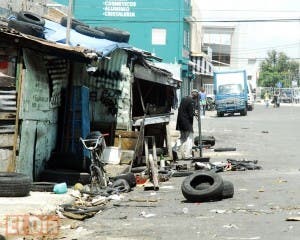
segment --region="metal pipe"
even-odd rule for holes
[[[200,157],[202,157],[202,139],[201,124],[201,120],[200,103],[199,100],[197,104],[198,108],[198,133],[199,137],[198,146],[200,153]]]
[[[69,0],[68,12],[67,19],[67,23],[66,38],[66,44],[69,45],[70,45],[70,31],[72,18],[73,6],[73,0]]]

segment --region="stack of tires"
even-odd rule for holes
[[[182,183],[181,188],[183,196],[190,202],[197,202],[216,201],[221,200],[227,198],[232,198],[234,194],[234,188],[233,184],[229,181],[223,180],[221,176],[216,173],[208,171],[198,171],[187,177],[186,177]]]
[[[32,182],[29,176],[26,175],[21,173],[1,172],[0,173],[0,197],[23,197],[29,195],[30,189]]]
[[[44,38],[44,30],[45,20],[40,16],[34,13],[26,11],[19,11],[21,12],[17,13],[16,17],[9,20],[8,23],[8,27],[9,27],[18,31],[22,33],[34,36],[40,38]]]
[[[79,33],[87,36],[92,37],[99,39],[105,39],[117,42],[129,43],[130,34],[129,32],[121,30],[121,29],[109,27],[101,27],[99,26],[95,27],[91,27],[80,21],[76,19],[72,19],[71,24],[71,28],[75,30]],[[62,17],[60,22],[62,26],[68,27],[67,26],[67,17]]]

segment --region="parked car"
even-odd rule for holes
[[[285,103],[292,103],[293,99],[293,95],[291,90],[282,90],[280,94],[280,102]]]

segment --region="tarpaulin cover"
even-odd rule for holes
[[[105,56],[109,54],[113,51],[118,48],[133,48],[129,44],[125,43],[116,42],[105,39],[100,39],[83,35],[72,29],[70,29],[70,35],[69,44],[72,46],[81,46],[90,50],[92,50],[103,56]],[[66,44],[66,30],[67,28],[58,23],[45,19],[45,29],[44,31],[45,35],[45,39],[50,41],[54,41],[54,42]]]

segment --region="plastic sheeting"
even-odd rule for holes
[[[70,39],[69,41],[71,46],[81,46],[90,50],[94,51],[102,56],[106,56],[116,49],[121,48],[133,48],[129,44],[116,42],[105,39],[100,39],[83,35],[72,29],[70,29]],[[49,20],[45,20],[45,29],[44,31],[46,40],[53,41],[59,43],[66,44],[66,32],[67,28],[58,23]]]

